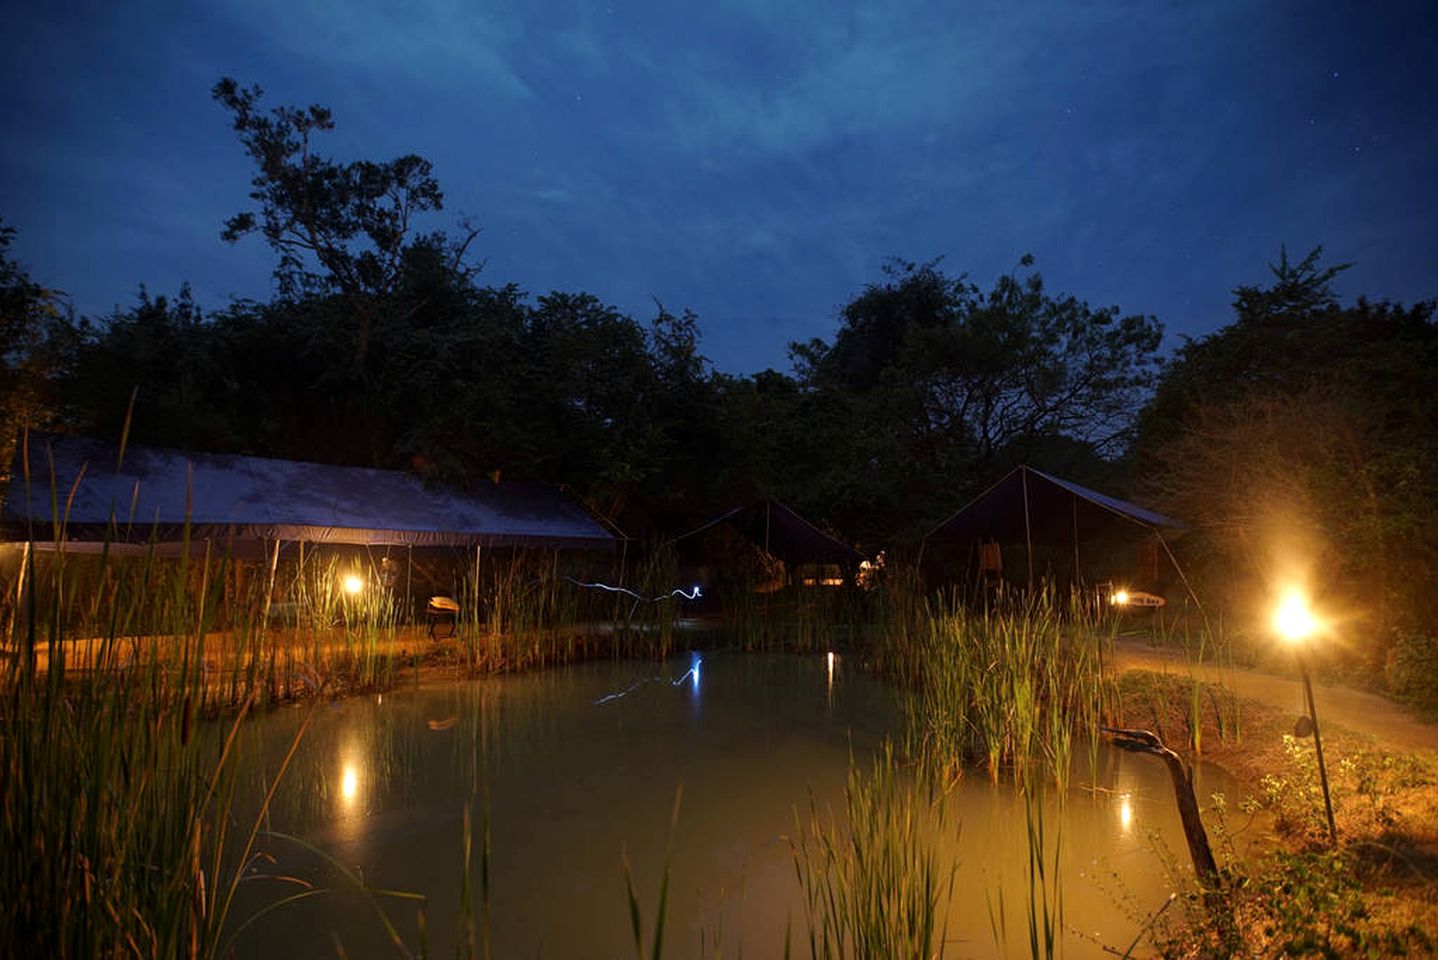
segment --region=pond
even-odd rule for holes
[[[647,930],[652,930],[667,846],[671,845],[665,956],[781,956],[787,927],[797,956],[807,955],[803,902],[787,840],[810,800],[841,810],[851,756],[863,764],[903,722],[894,692],[840,657],[719,653],[654,663],[598,662],[511,677],[422,686],[320,706],[272,805],[269,829],[298,839],[269,838],[265,846],[278,860],[264,871],[296,878],[326,892],[276,909],[243,931],[236,942],[241,957],[397,957],[379,910],[416,953],[421,940],[416,900],[366,892],[343,869],[373,888],[424,895],[424,940],[430,956],[453,956],[461,915],[464,809],[472,810],[476,865],[486,809],[492,844],[490,908],[494,957],[633,957],[623,863],[630,863]],[[1097,941],[1067,937],[1069,957],[1101,956],[1100,942],[1126,948],[1147,914],[1161,906],[1172,888],[1163,860],[1187,861],[1169,782],[1159,760],[1103,748],[1096,768],[1079,758],[1068,801],[1048,813],[1049,833],[1061,832],[1065,914],[1069,925]],[[943,848],[960,862],[949,915],[947,957],[998,956],[989,916],[1001,889],[1015,938],[1023,921],[1028,853],[1024,803],[1015,790],[974,775],[957,784]],[[243,798],[262,794],[308,707],[266,715],[248,726],[242,746]],[[238,921],[301,886],[278,880],[246,882],[231,918]],[[1234,789],[1215,769],[1200,770],[1200,796]]]

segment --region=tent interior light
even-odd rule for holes
[[[360,593],[364,588],[364,581],[362,577],[357,574],[350,574],[343,578],[342,585],[346,593],[353,595]]]

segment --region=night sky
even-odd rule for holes
[[[1339,292],[1408,301],[1438,296],[1438,31],[1432,2],[1165,2],[876,4],[862,10],[815,2],[484,3],[465,0],[307,4],[276,0],[211,3],[57,3],[8,3],[0,46],[0,217],[21,231],[12,252],[40,282],[65,290],[83,315],[129,305],[140,284],[170,295],[187,279],[204,308],[221,308],[231,296],[268,298],[274,256],[258,236],[232,246],[218,239],[224,217],[245,208],[250,168],[209,89],[222,74],[265,87],[265,105],[322,103],[333,108],[337,127],[320,148],[340,160],[418,153],[432,160],[448,201],[423,227],[447,228],[466,215],[481,227],[482,282],[591,292],[645,322],[663,305],[700,314],[705,353],[729,373],[787,366],[787,341],[833,334],[840,305],[878,278],[885,258],[934,259],[987,285],[1031,251],[1052,289],[1163,320],[1170,334],[1203,334],[1229,321],[1232,287],[1263,280],[1282,243],[1299,256],[1321,242],[1331,261],[1353,261]]]

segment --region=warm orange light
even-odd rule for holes
[[[341,780],[341,794],[346,803],[353,803],[358,793],[358,775],[354,766],[347,765],[343,768]]]
[[[363,578],[356,574],[351,574],[344,577],[342,584],[345,591],[351,595],[355,595],[361,592],[364,587],[364,582]]]
[[[1272,622],[1275,632],[1291,643],[1301,642],[1317,631],[1319,625],[1317,619],[1309,607],[1307,597],[1299,590],[1295,588],[1287,591],[1281,599],[1274,613]]]
[[[1114,605],[1125,606],[1129,604],[1130,600],[1130,596],[1128,591],[1124,589],[1119,589],[1112,594],[1111,601]]]

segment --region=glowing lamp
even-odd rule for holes
[[[364,582],[363,578],[356,574],[349,574],[343,578],[342,585],[345,592],[351,595],[358,595],[364,588]]]
[[[1272,623],[1275,632],[1289,643],[1300,643],[1315,633],[1318,627],[1318,622],[1308,605],[1306,597],[1299,590],[1291,590],[1284,595],[1274,613]]]
[[[1321,625],[1309,606],[1307,598],[1298,588],[1290,588],[1282,596],[1273,614],[1272,625],[1275,632],[1293,647],[1300,673],[1308,715],[1308,732],[1313,736],[1331,845],[1337,846],[1337,833],[1316,710],[1316,704],[1310,676],[1304,653],[1304,641],[1318,631]]]
[[[1130,602],[1130,593],[1125,589],[1119,589],[1112,594],[1111,599],[1111,603],[1117,606],[1127,606]]]

